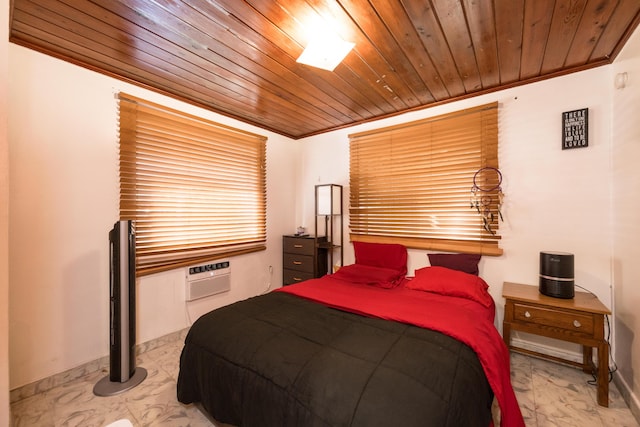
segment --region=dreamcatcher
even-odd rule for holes
[[[484,229],[495,236],[495,231],[491,229],[491,225],[494,221],[495,217],[494,212],[491,207],[494,203],[494,197],[498,199],[495,202],[497,206],[497,213],[501,221],[503,221],[501,210],[503,202],[504,195],[501,188],[502,180],[502,174],[497,168],[491,167],[483,167],[474,174],[473,183],[471,190],[470,207],[475,208],[482,217]]]

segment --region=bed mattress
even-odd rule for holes
[[[199,318],[189,330],[181,357],[177,393],[179,401],[187,404],[197,402],[213,417],[222,422],[240,426],[386,426],[490,426],[493,393],[476,352],[466,344],[441,332],[401,322],[372,317],[335,308],[284,292],[273,292],[215,310]]]

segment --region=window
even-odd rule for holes
[[[265,249],[266,235],[266,137],[234,129],[120,93],[119,98],[120,174],[120,218],[134,220],[136,229],[137,275],[143,275],[213,259]]]
[[[351,239],[355,241],[394,242],[413,248],[498,255],[503,252],[498,246],[498,188],[485,194],[491,202],[489,207],[493,217],[487,230],[478,211],[470,206],[471,190],[476,172],[485,167],[498,168],[497,146],[498,138],[497,102],[474,108],[391,127],[349,135],[350,141],[350,219]],[[497,174],[481,174],[477,177],[480,188],[497,187]]]

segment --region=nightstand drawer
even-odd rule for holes
[[[283,253],[283,268],[288,269],[312,273],[314,272],[314,257],[311,255],[302,255],[287,253]]]
[[[284,237],[283,242],[283,252],[288,253],[300,254],[313,256],[315,247],[315,240],[311,238]]]
[[[524,322],[528,324],[546,326],[565,330],[569,331],[573,334],[578,334],[590,337],[594,334],[594,320],[592,315],[561,310],[556,308],[545,308],[515,302],[513,316],[515,322]]]
[[[283,269],[283,285],[288,285],[296,283],[314,278],[312,272],[304,272],[286,269]]]

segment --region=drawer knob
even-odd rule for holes
[[[574,320],[573,323],[574,327],[578,328],[581,327],[581,323],[577,320]]]
[[[526,318],[530,318],[531,317],[531,313],[528,311],[527,310],[524,314]]]
[[[297,277],[293,277],[293,280],[298,282],[303,280],[302,279],[302,278]]]
[[[294,248],[302,248],[303,246],[304,245],[298,244],[294,244]]]
[[[303,263],[300,261],[293,261],[293,264],[296,265],[300,265]]]

